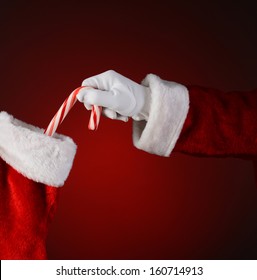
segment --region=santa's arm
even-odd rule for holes
[[[139,122],[134,121],[133,137],[135,146],[148,152],[164,156],[168,156],[174,151],[199,156],[222,156],[253,157],[257,157],[257,90],[245,92],[239,92],[235,91],[225,93],[218,90],[195,86],[183,86],[179,84],[167,82],[154,75],[148,75],[144,82],[145,85],[150,87],[152,98],[148,122],[143,121]]]
[[[257,157],[257,90],[239,92],[237,91],[223,92],[213,89],[209,89],[196,86],[188,86],[190,101],[189,111],[180,136],[176,144],[174,151],[182,152],[195,155],[212,156],[220,156],[253,157]]]

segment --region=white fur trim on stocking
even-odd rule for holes
[[[151,99],[149,111],[149,117],[148,121],[133,121],[133,141],[135,146],[139,149],[155,154],[163,156],[169,156],[175,145],[178,139],[189,109],[189,98],[188,91],[186,87],[178,83],[165,81],[153,74],[148,74],[142,83],[145,86],[149,87],[151,92]]]
[[[5,112],[0,112],[0,156],[4,161],[26,177],[33,180],[51,186],[62,186],[67,178],[72,166],[73,161],[76,151],[76,146],[72,139],[68,137],[59,134],[55,134],[51,137],[45,135],[43,130],[37,127],[25,123],[16,119],[12,116]]]

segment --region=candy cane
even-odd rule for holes
[[[83,87],[79,87],[73,91],[63,103],[55,115],[52,119],[44,133],[49,136],[52,136],[55,132],[58,127],[62,122],[71,109],[73,107],[77,100],[76,96],[82,88],[88,88],[90,87],[81,86]],[[93,105],[89,122],[88,127],[91,130],[96,130],[98,127],[100,120],[101,113],[102,109],[102,107]]]

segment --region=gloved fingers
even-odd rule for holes
[[[86,93],[86,90],[82,88],[81,90],[80,88],[78,95],[77,93],[76,97],[79,101],[83,103],[84,101],[84,97]]]
[[[148,107],[144,105],[148,103],[147,99],[150,95],[145,93],[147,93],[147,87],[140,85],[116,72],[111,70],[105,72],[87,79],[85,79],[81,85],[91,87],[91,89],[86,88],[81,90],[78,96],[78,99],[85,104],[86,108],[91,108],[90,105],[98,105],[112,110],[120,114],[119,118],[122,120],[127,121],[127,116],[134,117],[138,120],[147,118],[148,114]],[[114,118],[118,119],[118,115],[116,118],[111,112],[111,118]]]
[[[124,122],[128,122],[129,118],[125,116],[118,114],[117,115],[117,120],[120,120]]]
[[[117,114],[116,112],[112,110],[107,108],[103,108],[102,113],[102,114],[108,118],[113,119],[117,119]]]
[[[83,102],[86,108],[92,108],[89,106],[96,105],[112,109],[114,109],[116,106],[117,101],[115,97],[113,92],[109,91],[104,91],[96,89],[92,89],[82,88],[79,93],[78,92],[77,99],[81,102]]]
[[[126,122],[128,121],[128,117],[124,116],[121,115],[116,112],[115,111],[108,108],[103,108],[102,114],[107,117],[114,120],[120,120]]]
[[[88,110],[92,110],[92,105],[90,105],[86,103],[84,103],[85,108]]]
[[[99,78],[96,77],[98,76],[94,76],[86,79],[82,82],[82,86],[92,87],[98,89],[105,90],[107,90],[100,86],[101,83],[99,83]]]
[[[108,70],[108,71],[102,73],[88,78],[86,79],[82,82],[82,86],[86,86],[95,88],[101,90],[110,90],[114,82],[116,76],[120,75],[119,74],[112,70]]]

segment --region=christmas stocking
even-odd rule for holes
[[[0,259],[46,259],[46,240],[49,223],[52,219],[56,209],[59,187],[63,185],[71,169],[76,150],[76,146],[72,140],[68,137],[56,134],[52,137],[44,135],[42,130],[38,128],[24,123],[15,119],[3,111],[0,114]]]

